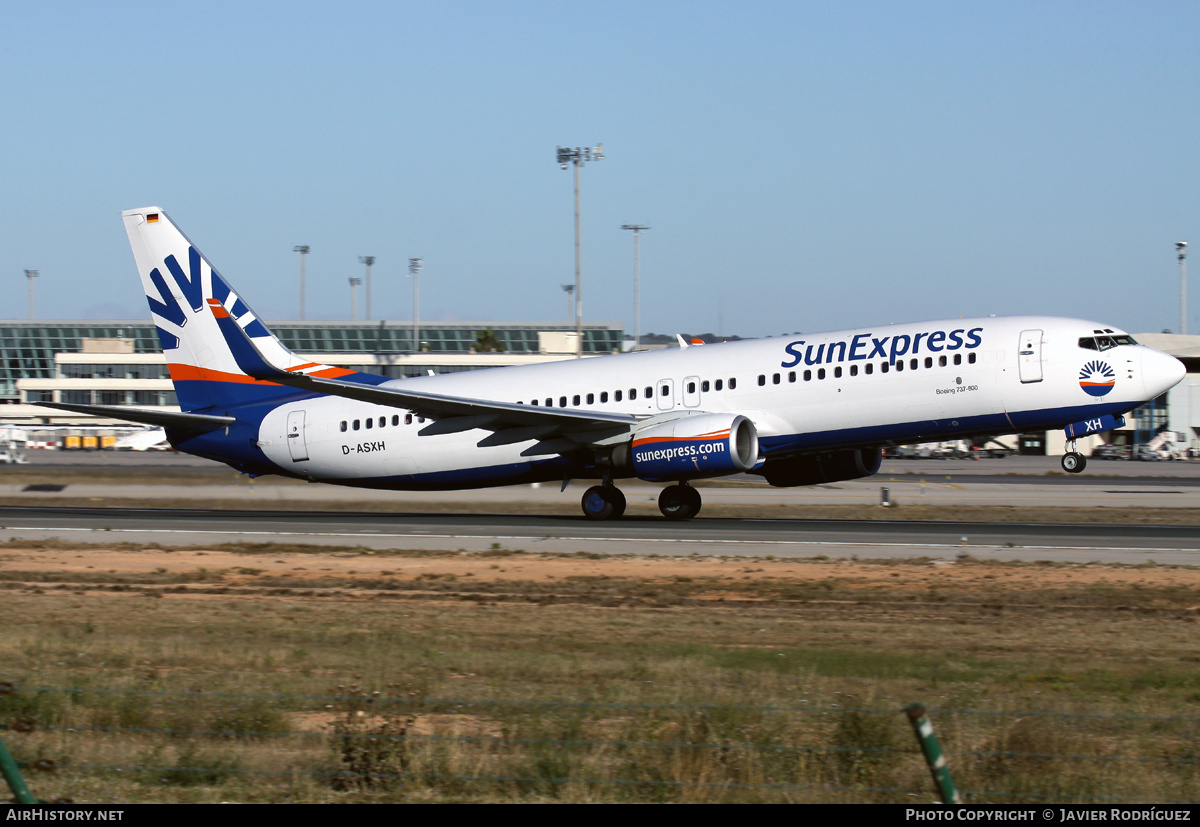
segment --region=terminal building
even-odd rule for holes
[[[29,405],[44,401],[177,409],[176,398],[154,326],[150,321],[29,320],[0,322],[0,421],[27,427],[96,424],[96,418]],[[419,328],[420,348],[414,351],[411,322],[303,322],[271,322],[271,329],[288,348],[315,361],[395,378],[569,359],[576,353],[576,332],[572,323],[522,322],[423,322]],[[583,325],[583,356],[620,352],[624,337],[621,323],[600,322]]]

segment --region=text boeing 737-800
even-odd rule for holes
[[[685,520],[700,511],[700,495],[688,481],[741,473],[760,476],[773,486],[799,486],[865,477],[878,471],[883,446],[1065,427],[1071,445],[1062,467],[1082,471],[1085,459],[1074,450],[1074,438],[1121,426],[1123,414],[1163,393],[1184,378],[1183,363],[1107,325],[1073,319],[1030,316],[941,321],[801,335],[398,380],[306,361],[286,349],[159,207],[126,210],[122,215],[182,412],[59,403],[49,407],[165,426],[168,440],[181,451],[220,461],[252,475],[279,474],[335,484],[390,489],[461,489],[543,481],[598,480],[582,497],[583,514],[597,521],[621,516],[626,500],[613,481],[630,477],[668,483],[658,501],[664,516]]]

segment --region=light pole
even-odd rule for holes
[[[305,262],[306,256],[310,251],[310,245],[297,245],[293,247],[293,251],[300,253],[300,282],[299,305],[299,319],[304,321],[305,317]]]
[[[359,256],[359,262],[365,265],[365,319],[370,321],[371,315],[371,281],[370,277],[371,271],[371,267],[375,262],[375,256]]]
[[[647,225],[631,224],[623,224],[620,229],[633,231],[635,242],[635,277],[634,290],[635,294],[634,341],[633,351],[639,350],[640,345],[640,233],[651,228]]]
[[[569,164],[574,166],[574,212],[575,234],[575,320],[577,339],[576,357],[581,358],[583,346],[582,324],[581,258],[580,247],[580,215],[579,170],[586,162],[604,160],[603,145],[598,143],[594,148],[574,148],[556,147],[556,161],[564,171]]]
[[[1180,333],[1187,336],[1188,328],[1188,241],[1175,241],[1175,251],[1180,259]]]
[[[561,286],[567,297],[567,321],[573,321],[573,312],[574,308],[573,303],[573,297],[575,290],[575,284],[565,284]]]
[[[363,281],[363,279],[358,277],[350,277],[349,282],[352,293],[352,321],[357,321],[357,288]]]
[[[419,274],[423,266],[423,259],[419,257],[409,258],[409,274],[413,279],[413,353],[420,353],[419,326]]]
[[[29,318],[34,319],[34,279],[41,275],[39,270],[24,269],[24,273],[28,280],[29,304]]]

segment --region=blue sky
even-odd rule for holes
[[[38,317],[146,317],[146,310],[119,218],[122,208],[161,205],[267,320],[296,318],[299,244],[308,243],[309,318],[349,318],[349,276],[361,275],[358,255],[375,255],[373,316],[411,318],[407,257],[423,256],[421,310],[424,319],[561,320],[567,313],[560,285],[574,280],[571,173],[554,164],[554,147],[604,144],[606,159],[582,170],[585,319],[633,322],[633,238],[620,224],[642,222],[643,331],[764,335],[945,317],[1033,312],[1094,318],[1135,331],[1179,328],[1176,240],[1199,241],[1200,4],[1114,3],[500,2],[248,2],[192,4],[8,3],[0,6],[0,93],[6,121],[0,156],[0,318],[27,315],[24,268],[39,268]],[[1189,331],[1200,332],[1200,290],[1193,290]]]

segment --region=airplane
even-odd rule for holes
[[[116,406],[40,402],[46,407],[163,426],[170,444],[181,451],[222,462],[249,475],[274,474],[333,484],[395,490],[452,490],[552,481],[595,480],[581,497],[582,514],[595,521],[622,516],[627,503],[615,481],[632,478],[664,483],[658,508],[670,520],[692,519],[703,503],[692,481],[737,474],[756,476],[777,487],[804,486],[866,477],[878,472],[885,446],[1065,428],[1069,450],[1062,460],[1063,470],[1079,474],[1087,463],[1074,444],[1082,436],[1123,426],[1123,414],[1165,393],[1185,376],[1183,363],[1107,325],[1069,318],[1022,316],[943,320],[690,346],[577,360],[397,379],[315,363],[290,352],[160,207],[146,207],[121,213],[181,408],[180,413]]]

